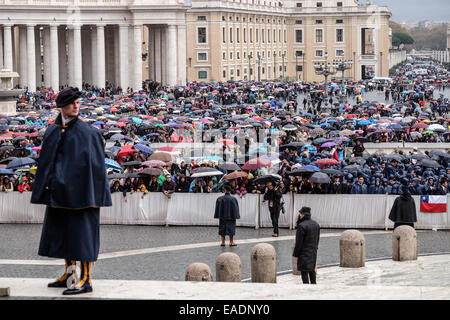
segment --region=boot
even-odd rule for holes
[[[230,247],[238,246],[234,243],[233,239],[233,236],[230,236]]]
[[[225,236],[221,236],[221,245],[219,246],[223,246],[221,247],[225,246]]]
[[[48,287],[53,288],[67,288],[67,281],[70,276],[73,276],[72,283],[76,283],[76,261],[71,260],[71,261],[65,259],[65,273],[59,278],[55,281],[51,283],[48,284]],[[69,262],[72,268],[72,272],[69,273]]]
[[[94,262],[89,262],[83,261],[82,263],[81,261],[82,270],[80,278],[80,280],[78,283],[63,291],[63,295],[73,295],[92,292],[93,290],[91,280],[91,271],[93,263]]]

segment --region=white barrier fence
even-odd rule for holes
[[[162,193],[150,193],[141,198],[141,193],[128,194],[126,203],[121,193],[112,194],[113,206],[100,209],[101,224],[154,225],[166,225],[218,226],[218,219],[214,219],[215,200],[223,194],[209,194],[177,193],[173,194],[171,199],[166,198]],[[325,228],[373,228],[377,229],[392,228],[394,223],[387,219],[396,196],[390,195],[319,195],[285,194],[283,198],[285,205],[285,214],[280,214],[279,227],[295,228],[299,209],[304,206],[311,207],[313,219]],[[9,192],[11,193],[0,193],[0,223],[42,223],[46,206],[30,204],[31,193]],[[240,209],[241,219],[237,220],[237,226],[254,227],[272,227],[267,201],[263,202],[263,195],[248,194],[241,198],[237,197]],[[414,196],[416,204],[418,221],[415,225],[417,229],[450,229],[449,206],[446,213],[426,213],[420,212],[420,196]]]

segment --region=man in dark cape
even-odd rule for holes
[[[407,186],[403,186],[402,194],[396,198],[390,212],[389,219],[394,222],[394,229],[401,225],[408,225],[414,228],[414,224],[417,220],[416,213],[416,206],[414,200],[411,195],[409,191]]]
[[[92,292],[91,269],[98,256],[100,237],[99,232],[100,216],[100,207],[112,205],[110,191],[107,179],[104,156],[104,146],[102,138],[98,130],[78,118],[81,92],[76,89],[68,87],[60,92],[56,100],[57,107],[62,109],[54,123],[48,127],[45,133],[41,150],[32,194],[31,203],[38,204],[43,204],[47,206],[43,225],[38,254],[42,256],[65,259],[65,272],[63,276],[48,285],[50,287],[65,288],[70,285],[62,294],[76,294],[88,292]],[[68,283],[72,277],[72,282],[76,281],[75,267],[76,261],[80,261],[81,267],[81,277],[79,283]]]
[[[240,219],[239,206],[236,198],[230,194],[232,188],[228,185],[224,186],[225,191],[225,195],[219,197],[216,201],[215,211],[214,218],[219,219],[219,234],[221,237],[221,246],[225,246],[225,236],[229,235],[230,242],[230,246],[235,246],[237,245],[233,242],[233,238],[235,234],[236,224],[236,220]]]
[[[303,207],[299,212],[297,223],[296,239],[293,256],[298,258],[297,263],[297,269],[301,272],[302,282],[305,284],[316,284],[316,264],[318,247],[320,236],[320,227],[318,223],[311,219],[311,209],[308,207]]]

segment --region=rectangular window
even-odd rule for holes
[[[226,52],[223,52],[223,60],[226,60]]]
[[[250,28],[250,43],[253,43],[253,30],[254,29]]]
[[[322,7],[322,2],[317,2],[316,5],[316,7]]]
[[[269,59],[270,57],[270,51],[268,51],[267,56]]]
[[[323,57],[323,50],[316,50],[315,52],[315,56],[318,57]]]
[[[243,31],[244,44],[245,43],[247,43],[247,35],[246,30],[248,29],[244,28]]]
[[[232,43],[233,43],[233,31],[232,27],[230,27],[229,38],[229,42]]]
[[[323,29],[316,29],[315,32],[315,42],[318,43],[322,43],[323,41]]]
[[[207,61],[207,53],[205,52],[201,52],[197,53],[197,61]]]
[[[236,57],[239,61],[240,59],[240,52],[237,52],[237,55]]]
[[[303,70],[303,66],[301,65],[297,65],[296,70],[298,72],[302,72]]]
[[[226,29],[224,26],[222,29],[222,39],[223,43],[226,43]]]
[[[303,30],[295,30],[295,42],[298,43],[303,43]]]
[[[316,20],[315,23],[318,24],[323,24],[323,21],[321,20]]]
[[[226,70],[223,70],[223,78],[226,78]]]
[[[265,31],[266,30],[262,29],[261,37],[262,39],[262,43],[266,42],[265,41]]]
[[[336,19],[336,24],[343,24],[343,20],[342,19],[338,19],[337,21]]]
[[[375,47],[374,40],[374,29],[368,28],[362,28],[361,31],[361,37],[362,41],[361,42],[362,46],[362,50],[361,50],[363,55],[373,55],[374,53],[374,45]]]
[[[233,60],[233,52],[230,52],[230,60]]]
[[[336,42],[344,42],[344,29],[336,29]]]
[[[207,77],[207,72],[205,71],[199,71],[198,74],[198,78],[201,79],[206,79]]]
[[[287,32],[288,31],[284,30],[284,40],[285,44],[287,41]]]
[[[256,39],[256,43],[259,43],[259,29],[256,29],[256,34],[255,35]]]
[[[240,77],[240,69],[237,69],[237,76]]]
[[[337,7],[342,7],[343,5],[343,3],[341,2],[337,2]]]
[[[282,41],[281,36],[281,28],[279,31],[278,37],[278,41],[281,42]]]
[[[198,27],[197,30],[197,41],[199,44],[203,44],[207,43],[206,27]]]
[[[245,51],[243,54],[243,59],[247,59],[247,55]]]
[[[241,29],[237,28],[237,32],[236,37],[237,43],[240,43],[240,30]]]
[[[295,24],[302,24],[302,20],[297,20],[296,19]]]
[[[297,50],[296,53],[297,58],[298,57],[302,57],[303,55],[303,50]]]
[[[198,16],[197,19],[199,21],[206,21],[206,16]]]
[[[345,54],[343,49],[337,49],[336,52],[336,57],[344,57]]]
[[[275,44],[276,42],[276,31],[274,28],[273,33],[273,40]]]
[[[302,7],[302,3],[296,3],[296,7],[301,8]]]

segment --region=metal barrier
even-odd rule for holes
[[[161,193],[149,193],[142,198],[142,193],[128,194],[126,203],[121,193],[112,193],[113,207],[101,208],[100,219],[102,224],[112,224],[173,225],[197,225],[218,226],[218,219],[214,219],[214,212],[216,199],[223,194],[181,193],[176,193],[169,199]],[[299,209],[303,206],[311,206],[312,216],[323,228],[361,228],[376,229],[393,228],[393,223],[388,218],[392,206],[397,195],[319,195],[285,194],[283,198],[285,205],[285,214],[280,213],[279,226],[293,229],[296,225]],[[42,223],[46,206],[30,204],[31,193],[8,192],[10,193],[0,193],[0,223]],[[263,195],[247,194],[243,198],[237,197],[240,209],[241,219],[237,220],[237,226],[256,227],[272,227],[267,202],[263,202]],[[413,196],[416,203],[418,221],[414,226],[419,229],[450,229],[449,207],[445,213],[424,213],[419,211],[420,205],[420,196]]]

